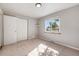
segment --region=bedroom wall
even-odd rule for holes
[[[0,10],[0,45],[1,47],[2,39],[3,39],[2,34],[3,36],[2,31],[2,17],[3,13],[1,9]]]
[[[75,49],[78,49],[79,51],[79,4],[78,6],[74,6],[74,7],[63,10],[52,14],[44,17],[40,19],[39,20],[39,27],[38,25],[39,29],[38,32],[39,30],[38,34],[40,39],[44,39],[50,41],[56,42],[57,43],[62,44],[66,46],[71,47]],[[60,26],[60,30],[61,34],[60,34],[46,33],[45,30],[44,26],[44,22],[45,20],[55,18],[55,17],[58,18],[56,17],[60,18],[60,22],[61,22]]]

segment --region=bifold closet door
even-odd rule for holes
[[[3,42],[1,41],[3,40],[2,37],[2,32],[3,34],[2,29],[2,15],[0,13],[0,49],[1,47]]]
[[[17,35],[15,34],[17,34],[16,31],[16,17],[13,17],[4,15],[4,45],[9,44],[15,43],[17,39]]]
[[[4,45],[10,44],[23,40],[27,40],[27,20],[22,19],[10,16],[8,16],[4,15]]]
[[[17,21],[17,40],[19,41],[23,40],[27,40],[27,20],[21,19],[18,18]]]

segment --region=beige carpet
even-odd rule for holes
[[[33,39],[31,40],[23,41],[13,44],[5,46],[0,50],[0,56],[79,56],[79,51],[77,51],[73,49],[66,47],[53,43],[43,40],[39,39]]]

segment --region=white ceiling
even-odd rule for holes
[[[35,7],[35,3],[0,3],[0,8],[3,9],[4,13],[7,14],[12,14],[16,15],[16,14],[25,16],[29,16],[35,18],[39,18],[50,14],[61,10],[64,9],[77,5],[79,4],[75,3],[44,3],[43,2],[42,7],[39,8]]]

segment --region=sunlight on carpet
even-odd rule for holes
[[[36,48],[29,53],[28,56],[58,56],[59,54],[60,53],[56,50],[51,48],[44,44],[39,44]]]

